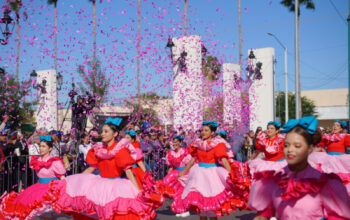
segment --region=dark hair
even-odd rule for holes
[[[132,135],[128,133],[124,135],[128,135],[134,140],[136,140],[136,136],[132,136]]]
[[[50,141],[43,140],[39,142],[43,142],[45,143],[50,147],[48,148],[53,148],[53,142],[51,141]]]
[[[308,145],[316,145],[321,141],[322,135],[321,131],[318,128],[315,133],[316,134],[311,134],[309,133],[303,128],[299,126],[296,126],[286,134],[291,133],[293,132],[300,135],[304,138]]]
[[[178,136],[176,137],[174,137],[173,140],[177,139],[180,143],[184,140],[180,139],[182,138]]]
[[[227,137],[227,136],[221,133],[217,134],[217,136],[219,136],[223,138],[224,139],[228,138]]]
[[[275,127],[276,131],[277,130],[281,127],[277,127],[277,125],[273,123],[271,123],[267,125],[267,127],[271,125]]]
[[[218,128],[210,124],[205,124],[207,125],[203,125],[203,128],[205,126],[209,127],[212,132],[216,132],[217,129]]]
[[[116,124],[108,123],[104,125],[107,125],[111,128],[113,132],[118,132],[119,134],[120,130],[120,127],[115,125]]]
[[[89,135],[87,133],[83,133],[80,137],[80,144],[83,144],[83,139]]]

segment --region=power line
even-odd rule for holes
[[[329,1],[339,16],[341,20],[345,23],[346,26],[347,24],[343,16],[341,15],[339,11],[335,5],[332,1],[333,0],[329,0]]]
[[[279,23],[262,25],[256,26],[245,27],[244,29],[242,26],[242,30],[252,30],[264,28],[268,27],[275,26],[285,25],[294,24],[294,21],[290,21],[292,22],[283,22]],[[315,18],[305,19],[301,19],[300,22],[301,23],[314,21],[330,19],[333,18],[338,17],[338,15],[336,16],[327,16]],[[220,33],[231,32],[237,31],[235,30],[238,28],[231,28],[233,29],[229,29],[213,32],[209,33],[212,35]],[[345,16],[348,14],[339,14],[339,16]],[[205,34],[208,34],[206,31]]]

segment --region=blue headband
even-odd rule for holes
[[[103,123],[107,124],[111,123],[112,124],[118,126],[121,124],[122,120],[122,118],[114,118],[108,117],[106,121]]]
[[[52,142],[52,138],[51,135],[47,135],[45,136],[40,136],[40,141],[46,140],[44,141]]]
[[[126,132],[125,130],[125,134],[128,134],[133,137],[136,137],[137,133],[135,131],[131,130],[127,130]]]
[[[217,130],[216,135],[222,134],[220,135],[226,136],[226,131],[218,131]]]
[[[273,124],[278,128],[279,128],[281,127],[281,123],[278,121],[270,121],[270,123],[269,121],[267,125]]]
[[[346,121],[335,120],[334,122],[336,122],[340,123],[341,127],[343,128],[347,127],[346,123],[347,125]]]
[[[217,122],[215,121],[206,121],[202,123],[202,126],[207,125],[205,126],[211,125],[213,127],[217,128],[219,126]]]
[[[174,139],[177,138],[182,141],[183,139],[184,141],[184,136],[182,135],[176,135],[175,134]]]
[[[317,128],[318,120],[313,116],[305,116],[298,120],[294,119],[290,119],[283,127],[283,133],[286,133],[293,129],[294,127],[299,126],[303,128],[310,134],[315,134]]]

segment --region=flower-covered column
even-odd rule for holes
[[[202,107],[203,97],[202,93],[203,87],[202,82],[202,53],[201,55],[202,44],[201,37],[197,35],[192,35],[190,36],[185,36],[173,39],[174,44],[173,53],[174,72],[173,93],[173,98],[174,102],[173,106],[174,112],[174,126],[177,130],[180,126],[186,129],[199,129],[203,119]]]
[[[241,92],[239,83],[235,80],[240,77],[240,65],[231,63],[223,63],[223,97],[224,95],[223,113],[224,123],[228,125],[233,125],[239,123],[241,120],[241,113],[242,108],[241,97]]]

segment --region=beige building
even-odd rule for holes
[[[331,127],[334,120],[338,119],[339,120],[348,120],[349,111],[348,108],[348,88],[342,88],[340,89],[314,90],[301,91],[301,96],[304,96],[311,100],[313,100],[316,106],[316,110],[318,117],[319,122],[319,126],[326,127]]]

